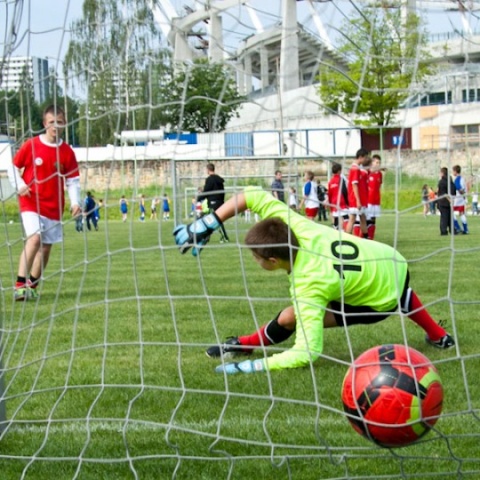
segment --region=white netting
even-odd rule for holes
[[[480,478],[478,355],[479,320],[478,217],[468,214],[470,235],[440,237],[436,215],[422,216],[421,186],[426,183],[436,188],[440,166],[461,165],[472,195],[478,187],[479,146],[476,2],[453,4],[458,10],[448,13],[443,2],[383,4],[366,13],[364,2],[224,1],[206,2],[146,1],[62,2],[0,0],[0,288],[1,301],[0,456],[1,478],[201,478],[370,479]],[[229,336],[251,333],[266,323],[290,302],[287,276],[260,270],[243,245],[244,234],[257,219],[251,211],[225,223],[231,242],[224,245],[216,233],[200,257],[180,256],[172,234],[174,226],[190,220],[192,200],[205,179],[208,161],[226,181],[227,198],[249,184],[270,189],[277,168],[283,172],[284,185],[301,194],[304,170],[311,170],[326,184],[333,162],[341,163],[346,173],[356,151],[362,144],[380,153],[386,168],[382,215],[377,222],[377,240],[396,246],[409,262],[412,285],[434,317],[445,320],[458,345],[447,352],[427,347],[422,330],[396,315],[376,325],[326,330],[323,357],[307,369],[225,377],[214,372],[217,361],[207,358],[204,350]],[[41,109],[50,102],[60,105],[67,114],[66,136],[80,163],[82,199],[89,190],[102,204],[97,232],[83,222],[78,231],[67,210],[64,219],[64,242],[54,246],[40,283],[38,301],[14,302],[14,288],[24,240],[15,193],[5,173],[13,154],[28,138],[42,131]],[[341,402],[342,379],[353,359],[368,348],[385,343],[407,344],[427,355],[440,371],[445,391],[443,414],[432,431],[418,443],[403,449],[383,449],[360,437],[350,426]],[[385,77],[385,92],[402,98],[397,115],[369,122],[364,100],[380,90],[375,60],[383,56],[398,66]],[[416,12],[424,19],[432,36],[401,37],[408,13]],[[379,51],[345,26],[348,19],[367,19],[367,40],[385,39]],[[318,82],[328,69],[341,75],[322,79],[331,86],[339,85],[344,95],[321,97]],[[364,50],[365,61],[352,70],[347,68],[355,53],[341,50],[347,40]],[[437,69],[422,77],[424,47]],[[123,194],[129,206],[123,222],[119,202]],[[293,345],[289,342],[269,348],[268,355]],[[391,13],[389,30],[379,20]]]

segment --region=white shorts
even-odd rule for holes
[[[348,210],[348,213],[350,216],[355,215],[365,214],[366,213],[366,209],[367,208],[363,207],[360,209],[352,207],[351,206]]]
[[[369,204],[367,208],[367,218],[373,218],[380,217],[381,213],[381,206],[379,205],[375,205]]]
[[[60,221],[49,219],[34,212],[22,212],[21,215],[25,236],[28,238],[36,234],[40,234],[42,244],[53,244],[63,242],[63,234],[62,225]]]
[[[332,212],[331,213],[332,217],[343,217],[348,216],[349,212],[348,208],[343,210],[339,210],[341,211],[336,210]]]

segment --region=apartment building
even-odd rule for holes
[[[35,101],[39,103],[43,103],[47,99],[49,86],[49,65],[47,59],[35,57],[12,57],[4,59],[4,63],[0,63],[0,90],[12,91],[18,91],[25,82],[32,88]]]

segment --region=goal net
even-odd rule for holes
[[[0,477],[5,478],[243,479],[248,477],[288,479],[480,479],[479,312],[478,186],[480,143],[478,112],[480,81],[478,70],[477,4],[433,2],[345,2],[228,0],[208,1],[109,0],[102,2],[47,2],[0,0]],[[205,350],[230,338],[256,332],[292,302],[287,274],[261,270],[244,244],[245,234],[260,218],[249,210],[225,222],[229,243],[215,232],[200,255],[180,254],[172,233],[175,227],[195,220],[198,197],[206,183],[209,162],[223,179],[227,199],[253,185],[271,191],[276,172],[281,170],[286,201],[302,201],[305,171],[326,187],[336,163],[347,176],[356,152],[362,147],[381,156],[383,168],[382,213],[376,220],[375,240],[396,247],[408,262],[411,285],[434,318],[445,322],[457,345],[445,351],[426,344],[424,331],[399,312],[374,325],[324,329],[321,358],[304,368],[234,375],[215,373],[222,360],[209,358]],[[355,359],[369,348],[387,344],[403,344],[424,353],[438,370],[444,387],[443,412],[430,433],[404,448],[382,448],[354,431],[342,403],[342,380]],[[79,166],[82,207],[88,191],[97,203],[94,211],[72,219],[67,189],[62,242],[53,244],[49,258],[44,256],[35,298],[16,302],[20,263],[30,255],[20,216],[17,191],[6,173],[21,145],[46,131],[41,112],[50,104],[65,111],[64,140],[72,146]],[[424,187],[437,191],[441,166],[450,173],[459,164],[466,184],[468,234],[441,236],[437,205],[425,198]],[[293,337],[282,343],[257,349],[248,359],[260,359],[292,348]],[[333,219],[327,207],[327,219],[314,219],[329,229]],[[32,161],[38,171],[43,159],[33,154]]]

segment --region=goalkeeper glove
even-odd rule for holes
[[[200,252],[202,247],[207,244],[212,233],[216,230],[221,227],[222,223],[216,214],[213,212],[205,216],[188,225],[180,225],[175,228],[173,232],[176,244],[178,245],[182,254],[186,253],[193,246],[192,252],[193,256],[197,256]]]
[[[245,373],[247,374],[261,372],[265,371],[265,364],[263,359],[257,359],[255,360],[247,360],[240,362],[229,363],[220,365],[215,368],[215,373],[223,373],[230,374]]]

